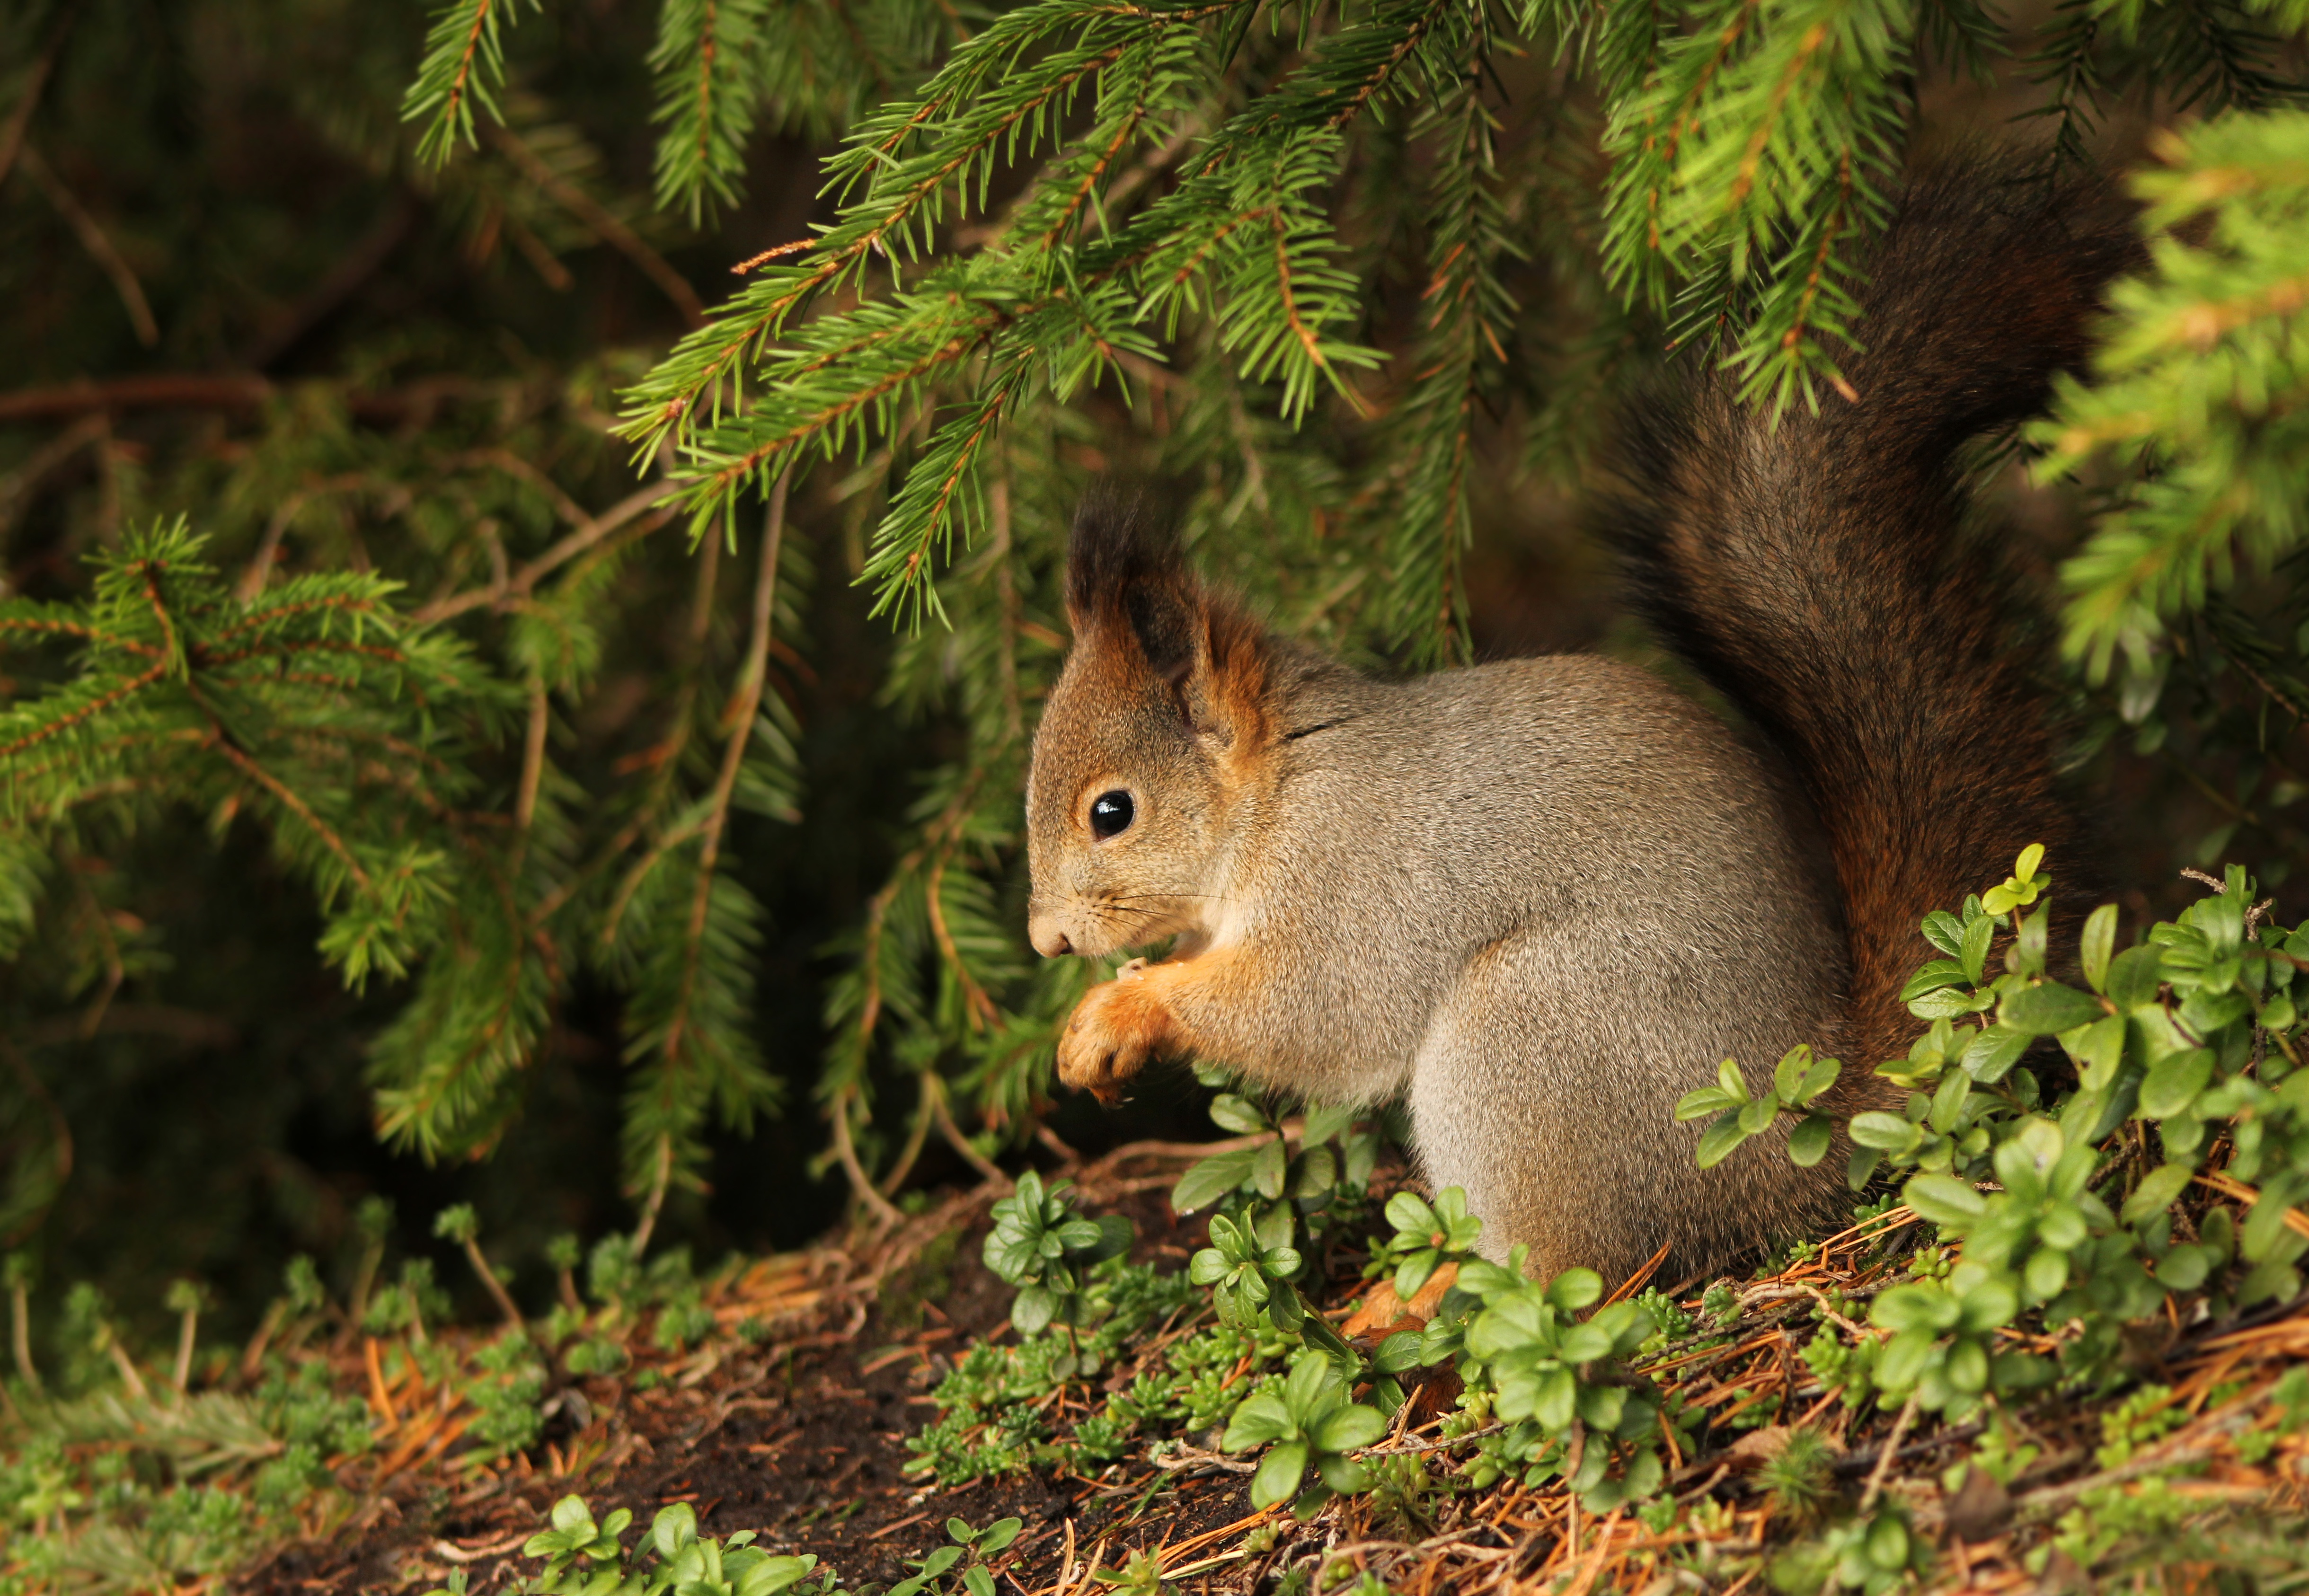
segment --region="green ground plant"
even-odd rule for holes
[[[1110,1304],[1096,1299],[1089,1289],[1091,1270],[1128,1251],[1134,1233],[1129,1220],[1115,1214],[1091,1220],[1076,1215],[1066,1197],[1063,1181],[1046,1190],[1039,1175],[1030,1169],[1020,1176],[1011,1195],[992,1204],[993,1225],[982,1251],[986,1266],[1019,1291],[1011,1307],[1011,1322],[1022,1335],[1031,1336],[1055,1322],[1072,1333],[1092,1322]]]
[[[512,1587],[523,1596],[773,1596],[788,1590],[825,1596],[840,1588],[830,1571],[820,1571],[813,1556],[774,1556],[751,1545],[754,1534],[741,1531],[724,1537],[699,1535],[695,1511],[686,1503],[671,1504],[657,1513],[646,1535],[631,1549],[620,1539],[634,1519],[631,1512],[619,1508],[597,1523],[583,1498],[570,1495],[554,1505],[551,1527],[529,1539],[522,1551],[525,1557],[544,1560],[545,1567]],[[430,1596],[463,1596],[461,1589],[430,1592]]]

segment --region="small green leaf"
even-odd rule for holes
[[[1840,1077],[1843,1067],[1842,1062],[1835,1057],[1817,1057],[1811,1061],[1794,1095],[1783,1099],[1793,1106],[1809,1105],[1835,1085]]]
[[[2156,1001],[2163,978],[2160,950],[2155,945],[2143,945],[2126,949],[2115,954],[2109,967],[2105,995],[2121,1010],[2128,1011]]]
[[[1993,1275],[1976,1284],[1960,1298],[1960,1325],[1967,1332],[1982,1334],[2008,1324],[2019,1310],[2019,1296],[2012,1286],[2005,1278]]]
[[[1813,1113],[1801,1122],[1790,1134],[1787,1150],[1791,1161],[1801,1167],[1810,1168],[1820,1163],[1829,1150],[1833,1134],[1833,1122],[1824,1114]]]
[[[2140,1089],[2139,1113],[2142,1117],[2168,1120],[2184,1113],[2210,1083],[2215,1061],[2211,1051],[2202,1048],[2191,1048],[2165,1057],[2150,1065]]]
[[[1420,1366],[1424,1337],[1420,1331],[1403,1331],[1389,1336],[1381,1343],[1373,1360],[1375,1367],[1382,1374],[1400,1373]]]
[[[1253,1506],[1261,1509],[1275,1505],[1293,1497],[1307,1468],[1308,1449],[1303,1443],[1291,1442],[1276,1445],[1261,1461],[1254,1475],[1249,1497]]]
[[[1348,1451],[1372,1444],[1386,1433],[1386,1419],[1375,1408],[1357,1403],[1333,1409],[1316,1423],[1310,1439],[1321,1451],[1334,1453]]]
[[[2159,1283],[2173,1290],[2188,1291],[2201,1287],[2210,1272],[2212,1258],[2208,1250],[2195,1244],[2184,1243],[2174,1246],[2156,1265],[2155,1275]]]
[[[1918,970],[1903,987],[1900,996],[1904,1003],[1911,1002],[1923,995],[1947,988],[1976,985],[1980,978],[1956,960],[1932,961]]]
[[[1197,1212],[1240,1187],[1249,1180],[1257,1149],[1241,1149],[1208,1157],[1189,1167],[1173,1188],[1170,1197],[1173,1210],[1180,1214]]]
[[[2033,1039],[2029,1033],[2001,1023],[1984,1028],[1967,1044],[1959,1064],[1967,1075],[1984,1085],[2002,1081],[2026,1051]]]
[[[1397,1192],[1388,1201],[1384,1211],[1385,1218],[1395,1230],[1424,1238],[1440,1232],[1444,1227],[1434,1210],[1416,1194],[1406,1190]]]
[[[1057,1293],[1037,1285],[1022,1288],[1013,1302],[1010,1316],[1013,1324],[1022,1336],[1030,1337],[1039,1333],[1053,1321],[1061,1300]]]
[[[2024,1272],[2024,1281],[2033,1299],[2040,1302],[2048,1300],[2059,1293],[2066,1285],[2070,1272],[2069,1259],[2064,1252],[2050,1248],[2041,1248],[2030,1255]]]
[[[1945,988],[1924,995],[1907,1004],[1910,1013],[1919,1018],[1929,1021],[1950,1018],[1980,1012],[1994,1001],[1989,993],[1969,994],[1958,988]]]
[[[1210,1103],[1209,1113],[1211,1119],[1223,1128],[1242,1134],[1261,1133],[1273,1128],[1266,1115],[1249,1100],[1232,1093],[1221,1093]]]
[[[1256,1393],[1238,1405],[1222,1440],[1223,1450],[1237,1452],[1272,1442],[1293,1432],[1293,1422],[1280,1398],[1270,1392]]]
[[[2089,985],[2097,992],[2105,992],[2106,976],[2113,953],[2119,917],[2116,906],[2111,904],[2099,907],[2088,918],[2081,935],[2080,953],[2083,972]]]
[[[1968,1183],[1944,1175],[1926,1174],[1912,1178],[1903,1188],[1903,1200],[1924,1219],[1941,1226],[1962,1227],[1981,1217],[1987,1206],[1980,1193]]]
[[[1604,1294],[1604,1282],[1601,1275],[1592,1269],[1576,1267],[1561,1272],[1551,1281],[1545,1290],[1546,1299],[1566,1312],[1578,1312],[1599,1301]]]
[[[1925,938],[1942,953],[1953,959],[1959,954],[1966,930],[1965,923],[1956,916],[1936,910],[1924,917],[1921,928]]]
[[[1968,984],[1977,987],[1984,979],[1987,955],[1995,928],[1995,923],[1985,916],[1971,922],[1966,928],[1959,954],[1959,959]]]
[[[1879,1295],[1870,1311],[1871,1323],[1897,1333],[1922,1333],[1932,1335],[1955,1327],[1963,1312],[1958,1299],[1937,1285],[1913,1284],[1894,1287]]]
[[[1851,1121],[1849,1134],[1855,1143],[1864,1148],[1889,1151],[1904,1151],[1914,1144],[1919,1134],[1916,1126],[1899,1116],[1880,1110],[1863,1113]]]
[[[1737,1101],[1719,1087],[1711,1086],[1695,1090],[1680,1098],[1674,1106],[1673,1117],[1679,1123],[1706,1117],[1725,1109],[1737,1106]]]
[[[1812,1049],[1804,1043],[1794,1047],[1778,1061],[1774,1073],[1774,1094],[1783,1102],[1794,1102],[1808,1074],[1812,1061]]]
[[[1695,1152],[1695,1160],[1699,1168],[1708,1169],[1720,1162],[1748,1138],[1750,1134],[1742,1127],[1742,1110],[1727,1110],[1708,1126]]]
[[[688,1503],[675,1503],[662,1508],[653,1521],[651,1538],[661,1557],[670,1560],[679,1556],[682,1550],[696,1540],[696,1520],[694,1509]]]
[[[1999,1012],[2002,1024],[2028,1037],[2054,1034],[2097,1021],[2106,1012],[2100,1002],[2089,995],[2055,982],[2049,981],[2016,990],[2006,996]]]
[[[1559,1367],[1543,1373],[1536,1382],[1530,1415],[1544,1430],[1552,1433],[1563,1431],[1576,1416],[1577,1383],[1571,1370]]]
[[[1254,1152],[1251,1168],[1251,1182],[1258,1193],[1271,1201],[1280,1199],[1284,1194],[1287,1166],[1285,1147],[1279,1138],[1263,1144]]]
[[[2122,1206],[2119,1221],[2130,1228],[2166,1211],[2188,1186],[2194,1175],[2191,1165],[2175,1162],[2166,1164],[2146,1176]]]

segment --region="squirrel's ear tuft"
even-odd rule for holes
[[[1204,602],[1197,583],[1185,567],[1174,526],[1144,495],[1102,484],[1093,489],[1077,512],[1069,539],[1067,581],[1068,615],[1078,637],[1117,625],[1128,628],[1154,672],[1176,685],[1193,669]]]
[[[1068,552],[1067,600],[1069,609],[1083,617],[1096,617],[1120,602],[1132,588],[1150,581],[1174,581],[1184,574],[1175,524],[1142,493],[1108,483],[1094,484],[1080,505],[1071,530]]]
[[[1069,541],[1066,600],[1078,646],[1135,652],[1173,694],[1187,721],[1198,736],[1241,756],[1265,743],[1268,643],[1261,628],[1232,603],[1207,591],[1185,565],[1173,522],[1147,495],[1103,487],[1094,489],[1078,512]]]

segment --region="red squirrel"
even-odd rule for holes
[[[1041,953],[1103,956],[1171,936],[1172,952],[1087,993],[1058,1044],[1059,1078],[1108,1097],[1153,1057],[1189,1053],[1322,1102],[1404,1101],[1426,1178],[1466,1189],[1492,1256],[1522,1242],[1539,1277],[1578,1264],[1623,1279],[1665,1245],[1678,1272],[1717,1267],[1768,1239],[1823,1226],[1844,1203],[1841,1157],[1798,1169],[1773,1133],[1703,1171],[1672,1106],[1732,1057],[1758,1087],[1798,1042],[1849,1062],[1825,1106],[1839,1117],[1899,1100],[1871,1066],[1905,1051],[1916,1027],[1898,994],[1926,951],[1918,920],[1996,878],[2029,842],[2067,858],[2080,829],[2055,785],[2054,735],[2026,653],[2011,647],[1990,561],[1959,529],[1967,506],[1952,456],[1969,437],[2036,410],[2054,373],[2080,363],[2107,280],[2140,256],[2130,211],[2096,180],[2012,180],[1988,168],[1957,165],[1914,179],[1854,283],[1862,310],[1846,384],[1774,419],[1710,372],[1640,406],[1627,427],[1601,512],[1642,615],[1749,722],[1740,733],[1644,670],[1595,655],[1518,659],[1396,681],[1375,679],[1270,630],[1192,574],[1173,541],[1129,504],[1094,501],[1073,531],[1066,592],[1075,644],[1037,729],[1028,793],[1032,940]]]

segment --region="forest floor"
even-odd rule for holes
[[[2004,1483],[1963,1469],[1983,1427],[1845,1404],[1801,1354],[1823,1315],[1854,1332],[1874,1290],[1910,1277],[1919,1226],[1897,1207],[1788,1265],[1717,1286],[1706,1320],[1698,1281],[1675,1293],[1702,1328],[1639,1361],[1639,1370],[1707,1414],[1701,1454],[1672,1456],[1667,1487],[1679,1504],[1664,1531],[1626,1511],[1586,1515],[1561,1483],[1470,1485],[1459,1472],[1468,1447],[1440,1438],[1457,1377],[1428,1370],[1383,1445],[1380,1488],[1334,1502],[1305,1522],[1249,1505],[1247,1462],[1217,1453],[1215,1434],[1134,1438],[1121,1461],[1080,1471],[1046,1465],[940,1488],[907,1446],[938,1411],[931,1393],[973,1338],[1010,1342],[1009,1291],[978,1260],[998,1185],[990,1182],[874,1235],[729,1268],[704,1288],[713,1327],[664,1351],[643,1316],[621,1327],[627,1361],[616,1373],[562,1377],[542,1400],[547,1426],[533,1445],[495,1456],[469,1433],[480,1414],[467,1388],[370,1337],[340,1336],[322,1357],[336,1388],[368,1403],[376,1440],[362,1454],[333,1461],[338,1482],[295,1539],[221,1583],[251,1595],[432,1591],[462,1573],[469,1592],[512,1592],[540,1566],[521,1550],[562,1497],[581,1495],[597,1516],[627,1507],[643,1529],[666,1503],[689,1503],[703,1535],[753,1531],[764,1549],[815,1555],[855,1593],[904,1579],[956,1518],[977,1529],[1014,1515],[1023,1526],[989,1567],[1001,1596],[1097,1596],[1139,1552],[1181,1596],[1570,1592],[1786,1589],[1776,1554],[1881,1499],[1899,1505],[1920,1543],[1913,1588],[2009,1592],[2087,1587],[2145,1555],[2157,1589],[2205,1588],[2212,1569],[2296,1570],[2309,1493],[2309,1424],[2279,1412],[2271,1391],[2309,1355],[2309,1301],[2146,1338],[2132,1352],[2143,1382],[2118,1420],[2107,1402],[2039,1403],[2011,1422],[2031,1450],[2005,1459]],[[1205,1225],[1172,1215],[1165,1193],[1193,1150],[1148,1143],[1068,1171],[1087,1212],[1126,1212],[1137,1225],[1133,1259],[1183,1270]],[[1308,1294],[1362,1345],[1405,1322],[1390,1289],[1363,1280],[1362,1237],[1341,1235],[1327,1248]],[[1186,1330],[1172,1324],[1094,1376],[1056,1385],[1039,1401],[1059,1425],[1096,1414]],[[1821,1437],[1810,1504],[1774,1462],[1800,1429]],[[479,1345],[482,1333],[436,1330],[433,1367]],[[2158,1491],[2148,1517],[2124,1507],[2145,1481]]]

